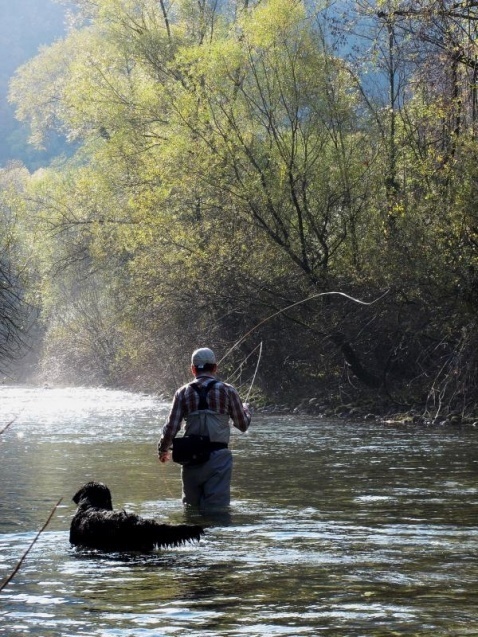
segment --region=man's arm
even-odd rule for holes
[[[158,443],[158,455],[161,460],[163,460],[171,446],[174,438],[180,429],[184,414],[184,410],[181,390],[178,390],[175,394],[170,412],[166,422],[162,430],[161,437]]]
[[[243,404],[237,391],[232,386],[228,386],[229,404],[229,414],[235,427],[245,433],[249,427],[251,420],[251,414],[247,404]]]

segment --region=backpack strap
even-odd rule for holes
[[[190,386],[194,388],[194,390],[198,393],[199,397],[199,403],[198,410],[203,411],[208,409],[207,396],[209,390],[220,381],[213,379],[206,385],[201,385],[197,382],[190,383]]]

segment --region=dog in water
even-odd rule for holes
[[[183,524],[177,525],[161,524],[153,519],[146,519],[124,511],[113,510],[111,492],[107,486],[98,482],[88,482],[73,497],[73,501],[78,507],[71,523],[70,530],[70,544],[109,551],[131,551],[148,552],[157,547],[174,547],[184,544],[189,541],[199,541],[204,530],[201,526]]]

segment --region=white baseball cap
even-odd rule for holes
[[[206,364],[216,365],[216,358],[214,353],[211,349],[207,348],[199,348],[193,352],[191,360],[193,366],[199,369],[203,369]]]

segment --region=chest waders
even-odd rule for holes
[[[195,390],[199,397],[199,404],[196,410],[190,413],[186,417],[185,437],[196,440],[203,438],[207,440],[207,458],[184,464],[181,474],[183,489],[183,503],[206,510],[225,510],[230,504],[230,489],[233,463],[232,455],[229,451],[219,452],[220,449],[227,449],[230,435],[229,413],[218,413],[209,408],[207,397],[208,393],[212,387],[216,386],[218,404],[213,404],[217,409],[221,409],[223,398],[225,402],[224,407],[228,404],[227,387],[222,384],[218,387],[215,383],[221,383],[215,379],[208,379],[203,386],[197,381],[191,382],[189,391]],[[194,454],[198,453],[198,447],[194,444]],[[199,465],[195,467],[190,465]]]
[[[221,449],[226,449],[228,445],[226,441],[221,441],[222,431],[225,422],[229,434],[228,416],[216,413],[210,410],[207,401],[207,393],[218,381],[214,379],[206,385],[202,386],[194,381],[190,386],[199,394],[199,405],[197,410],[189,414],[186,418],[186,427],[184,436],[175,438],[172,447],[172,460],[184,466],[204,464],[209,459],[211,452]]]
[[[213,386],[217,384],[218,380],[212,379],[209,383],[202,385],[197,382],[197,381],[190,383],[190,386],[198,393],[199,399],[198,411],[204,411],[209,409],[207,399],[207,395],[210,390]]]

